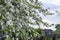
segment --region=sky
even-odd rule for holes
[[[45,8],[51,8],[49,9],[52,13],[56,13],[54,15],[50,16],[47,15],[47,16],[40,15],[43,16],[43,21],[45,22],[57,24],[60,24],[60,0],[38,0],[40,1],[44,4],[42,5],[44,9]],[[50,29],[54,31],[56,30],[55,25],[54,26],[48,27],[44,26],[43,28],[42,26],[39,28],[46,29]],[[58,11],[57,13],[55,12]]]
[[[41,1],[43,3],[43,7],[46,8],[50,8],[51,12],[55,13],[55,15],[53,16],[47,16],[43,17],[46,19],[44,20],[47,20],[56,24],[60,24],[60,0],[38,0]],[[54,11],[59,11],[57,13]]]

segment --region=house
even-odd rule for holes
[[[49,29],[44,29],[43,31],[45,36],[48,37],[53,37],[54,33],[53,35],[53,30]]]

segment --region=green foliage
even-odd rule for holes
[[[0,0],[0,5],[3,5],[5,3],[4,0]]]

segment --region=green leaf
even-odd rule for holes
[[[39,25],[38,21],[36,21],[36,24]]]
[[[6,19],[5,16],[2,16],[2,19],[5,20]]]
[[[45,13],[47,11],[43,9],[42,8],[42,12]]]
[[[11,37],[8,36],[5,40],[11,40]]]
[[[36,0],[36,4],[38,1],[39,0]]]
[[[33,8],[37,9],[42,7],[39,6],[35,6],[31,5],[33,6]]]

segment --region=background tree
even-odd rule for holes
[[[56,29],[57,27],[56,32],[58,35],[60,32],[60,24],[56,24]]]

